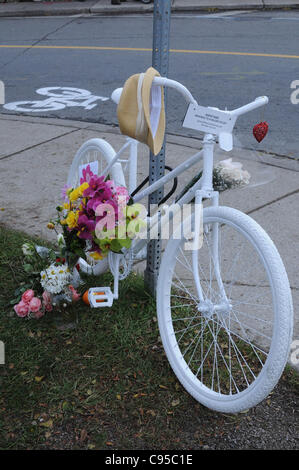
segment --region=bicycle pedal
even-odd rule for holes
[[[111,307],[113,303],[113,294],[110,288],[111,287],[98,287],[94,288],[90,288],[88,292],[88,298],[90,305],[93,308],[106,307]]]

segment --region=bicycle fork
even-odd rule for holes
[[[207,317],[211,317],[215,313],[229,309],[229,304],[224,287],[221,275],[221,270],[219,258],[219,222],[213,222],[211,232],[212,238],[211,246],[208,246],[212,266],[210,270],[210,277],[214,271],[216,281],[219,289],[221,300],[220,304],[214,304],[207,297],[208,292],[204,295],[199,268],[199,262],[200,250],[205,234],[206,229],[203,225],[203,218],[202,203],[203,199],[211,199],[213,206],[219,206],[219,192],[213,190],[213,154],[215,142],[215,137],[207,133],[204,138],[203,145],[204,154],[203,156],[204,162],[201,188],[195,192],[194,241],[196,242],[192,251],[192,266],[196,289],[199,300],[198,310]],[[209,287],[211,291],[212,280],[210,279],[210,285]]]

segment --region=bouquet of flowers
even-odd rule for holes
[[[213,173],[213,183],[215,190],[221,191],[237,187],[243,186],[248,184],[250,180],[250,175],[248,171],[242,169],[243,165],[239,162],[233,162],[232,158],[228,158],[219,162],[214,168]]]
[[[228,189],[232,189],[243,186],[248,185],[251,177],[248,171],[242,169],[243,165],[239,162],[232,161],[232,157],[219,162],[213,169],[213,186],[215,190],[220,192]],[[176,203],[202,176],[202,169],[198,174],[196,174],[183,190],[176,198]]]
[[[44,316],[48,312],[52,311],[62,303],[65,308],[68,303],[76,301],[81,297],[76,290],[79,283],[79,277],[77,268],[74,268],[72,272],[66,263],[66,259],[57,258],[57,253],[47,248],[37,246],[31,243],[25,243],[22,247],[24,258],[24,270],[27,274],[28,278],[28,283],[23,283],[15,292],[15,299],[11,301],[14,305],[14,310],[19,317],[30,319],[34,318],[38,319]]]
[[[94,175],[88,164],[83,170],[79,186],[75,188],[65,186],[63,191],[64,201],[63,205],[57,207],[58,215],[57,220],[52,224],[52,228],[60,226],[63,231],[60,240],[64,247],[63,253],[68,260],[69,265],[72,259],[76,261],[79,257],[85,258],[89,256],[96,260],[100,260],[107,256],[110,251],[121,253],[123,249],[130,248],[132,240],[145,224],[141,217],[144,207],[139,204],[132,204],[126,187],[118,186],[113,181],[101,176]]]
[[[14,307],[15,312],[18,316],[23,318],[25,317],[38,319],[44,316],[45,312],[54,310],[51,302],[51,298],[48,292],[44,291],[42,295],[42,299],[35,295],[35,293],[32,289],[28,289],[23,293],[20,301]]]
[[[94,260],[102,260],[110,251],[121,253],[123,249],[129,249],[133,239],[136,235],[146,224],[143,220],[145,208],[139,204],[132,204],[127,189],[102,176],[95,175],[87,164],[82,171],[79,187],[64,187],[63,193],[64,203],[56,208],[58,213],[56,220],[49,222],[48,229],[56,230],[59,252],[28,243],[23,246],[23,252],[25,257],[24,268],[30,279],[30,283],[20,287],[15,291],[14,309],[18,316],[29,318],[40,318],[46,313],[61,305],[66,307],[68,303],[78,300],[80,296],[76,290],[81,281],[79,273],[78,259],[90,257]],[[56,227],[62,228],[62,234]]]

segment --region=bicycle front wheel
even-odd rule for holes
[[[167,357],[176,375],[184,387],[197,401],[214,410],[222,412],[239,412],[254,406],[265,398],[277,383],[288,359],[292,334],[292,300],[286,271],[275,246],[263,229],[250,217],[234,209],[226,207],[210,207],[203,210],[203,244],[199,251],[197,266],[192,263],[192,251],[185,250],[185,240],[172,238],[167,245],[161,265],[157,291],[157,308],[160,333]],[[203,297],[200,302],[194,278],[194,271],[197,270]],[[218,256],[215,260],[215,226],[218,233]]]

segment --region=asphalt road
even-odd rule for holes
[[[241,147],[261,150],[298,158],[299,105],[291,104],[291,83],[299,78],[299,12],[263,12],[229,13],[214,15],[173,15],[171,21],[169,77],[180,81],[189,88],[200,104],[231,109],[242,105],[262,95],[268,95],[271,103],[262,111],[255,111],[239,119],[236,124],[235,141]],[[152,33],[152,16],[143,14],[138,16],[104,17],[93,16],[26,18],[0,18],[0,78],[5,84],[5,107],[0,106],[0,112],[7,113],[75,119],[109,124],[117,122],[115,105],[109,98],[113,89],[121,86],[129,75],[145,70],[151,63]],[[184,100],[171,91],[168,95],[168,132],[196,136],[195,132],[184,129],[180,126],[186,110]],[[66,87],[86,90],[98,98],[86,100],[79,91],[80,100],[69,99],[67,106],[46,95],[37,94],[36,90],[48,87]],[[269,122],[269,134],[260,145],[252,137],[252,127],[257,123],[265,120]],[[43,100],[43,104],[16,104],[11,103]],[[41,93],[61,94],[61,90],[40,90]]]

